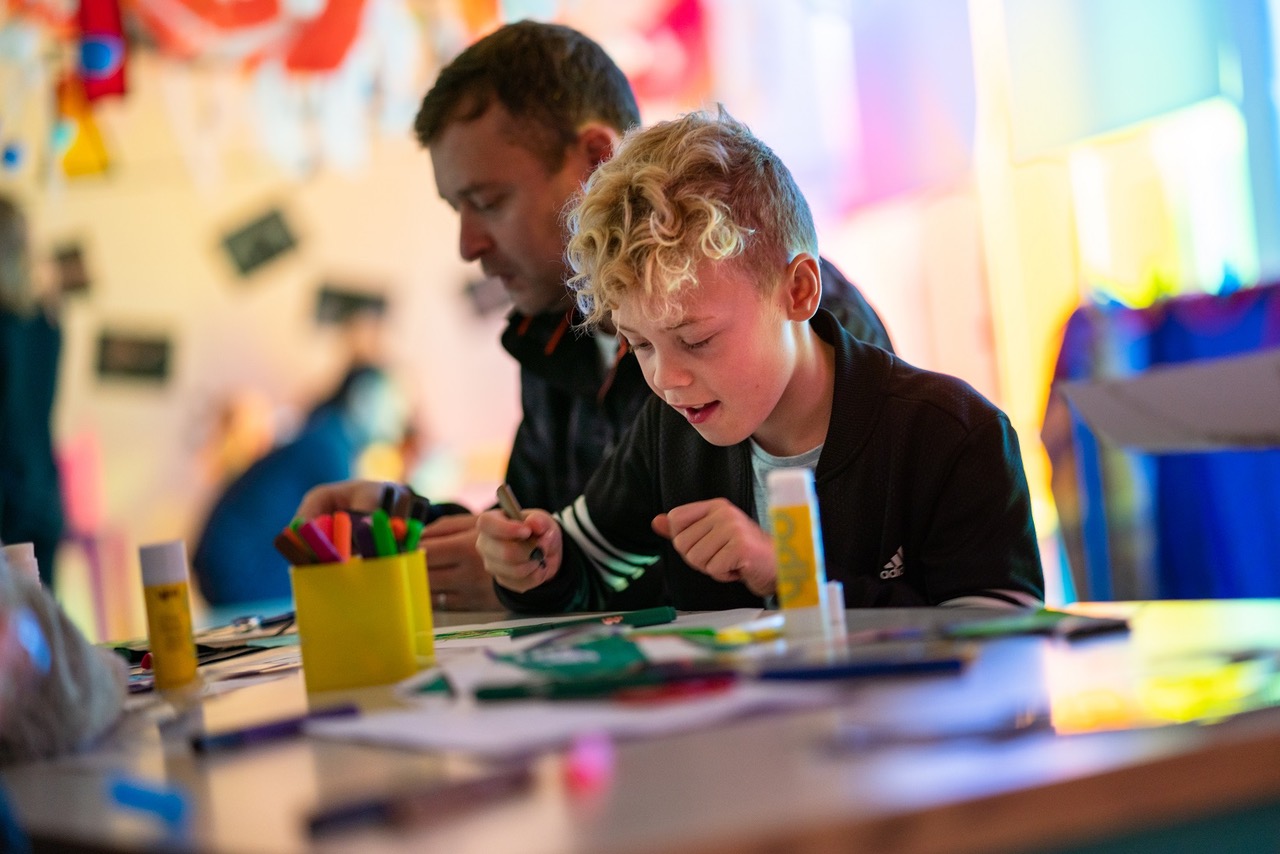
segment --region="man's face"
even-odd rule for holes
[[[750,436],[768,435],[781,399],[793,376],[796,356],[795,325],[789,321],[784,308],[785,288],[779,287],[765,294],[740,263],[704,261],[697,267],[697,285],[687,286],[674,316],[659,321],[649,317],[642,297],[625,298],[612,313],[613,322],[635,352],[648,385],[667,403],[683,415],[707,441],[719,446],[735,445]]]
[[[530,315],[551,311],[569,299],[564,283],[568,272],[563,256],[566,239],[559,220],[563,207],[589,174],[593,166],[580,145],[568,147],[562,168],[552,174],[534,152],[514,142],[520,131],[503,105],[495,102],[476,120],[451,123],[429,148],[439,195],[458,213],[460,219],[459,252],[466,261],[479,260],[485,275],[499,278],[519,312]]]

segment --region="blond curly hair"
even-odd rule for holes
[[[817,257],[817,239],[809,206],[780,158],[721,106],[716,112],[701,111],[625,134],[612,158],[597,168],[565,213],[571,237],[565,254],[573,273],[568,283],[588,326],[607,318],[624,296],[641,295],[648,315],[666,319],[675,311],[681,290],[697,284],[697,266],[704,260],[733,260],[754,276],[763,291],[774,288],[792,258],[803,251]]]

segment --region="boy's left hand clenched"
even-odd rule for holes
[[[772,541],[752,518],[726,499],[718,498],[682,505],[654,518],[652,526],[657,533],[669,540],[688,565],[722,582],[742,581],[753,594],[765,597],[773,594],[776,586],[776,558]]]

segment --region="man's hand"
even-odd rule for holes
[[[294,518],[310,519],[338,511],[351,511],[370,513],[380,506],[385,491],[390,489],[394,496],[394,515],[408,515],[412,500],[412,493],[408,488],[395,483],[379,481],[349,480],[319,485],[308,491],[294,514]]]
[[[687,564],[721,582],[741,581],[755,594],[764,597],[774,594],[776,583],[776,559],[773,543],[754,520],[726,499],[718,498],[682,505],[654,518],[652,525],[654,531],[669,540]]]
[[[424,528],[420,544],[426,553],[433,607],[442,610],[464,610],[469,611],[504,610],[493,589],[493,577],[487,573],[476,544],[477,535],[477,516],[468,513],[441,517]]]
[[[483,560],[485,569],[503,587],[516,592],[524,592],[540,585],[555,575],[559,568],[562,556],[562,532],[557,522],[544,510],[525,510],[523,521],[510,520],[501,510],[489,510],[478,517],[476,547]],[[542,560],[533,559],[534,548],[542,549]]]

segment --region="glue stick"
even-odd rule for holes
[[[140,556],[154,683],[157,691],[183,693],[198,689],[196,652],[192,628],[186,552],[183,541],[172,541],[141,546]]]
[[[827,604],[826,576],[818,506],[812,469],[804,468],[788,468],[769,472],[767,479],[769,503],[777,564],[777,598],[784,617],[784,635],[789,639],[827,641],[830,637]]]

